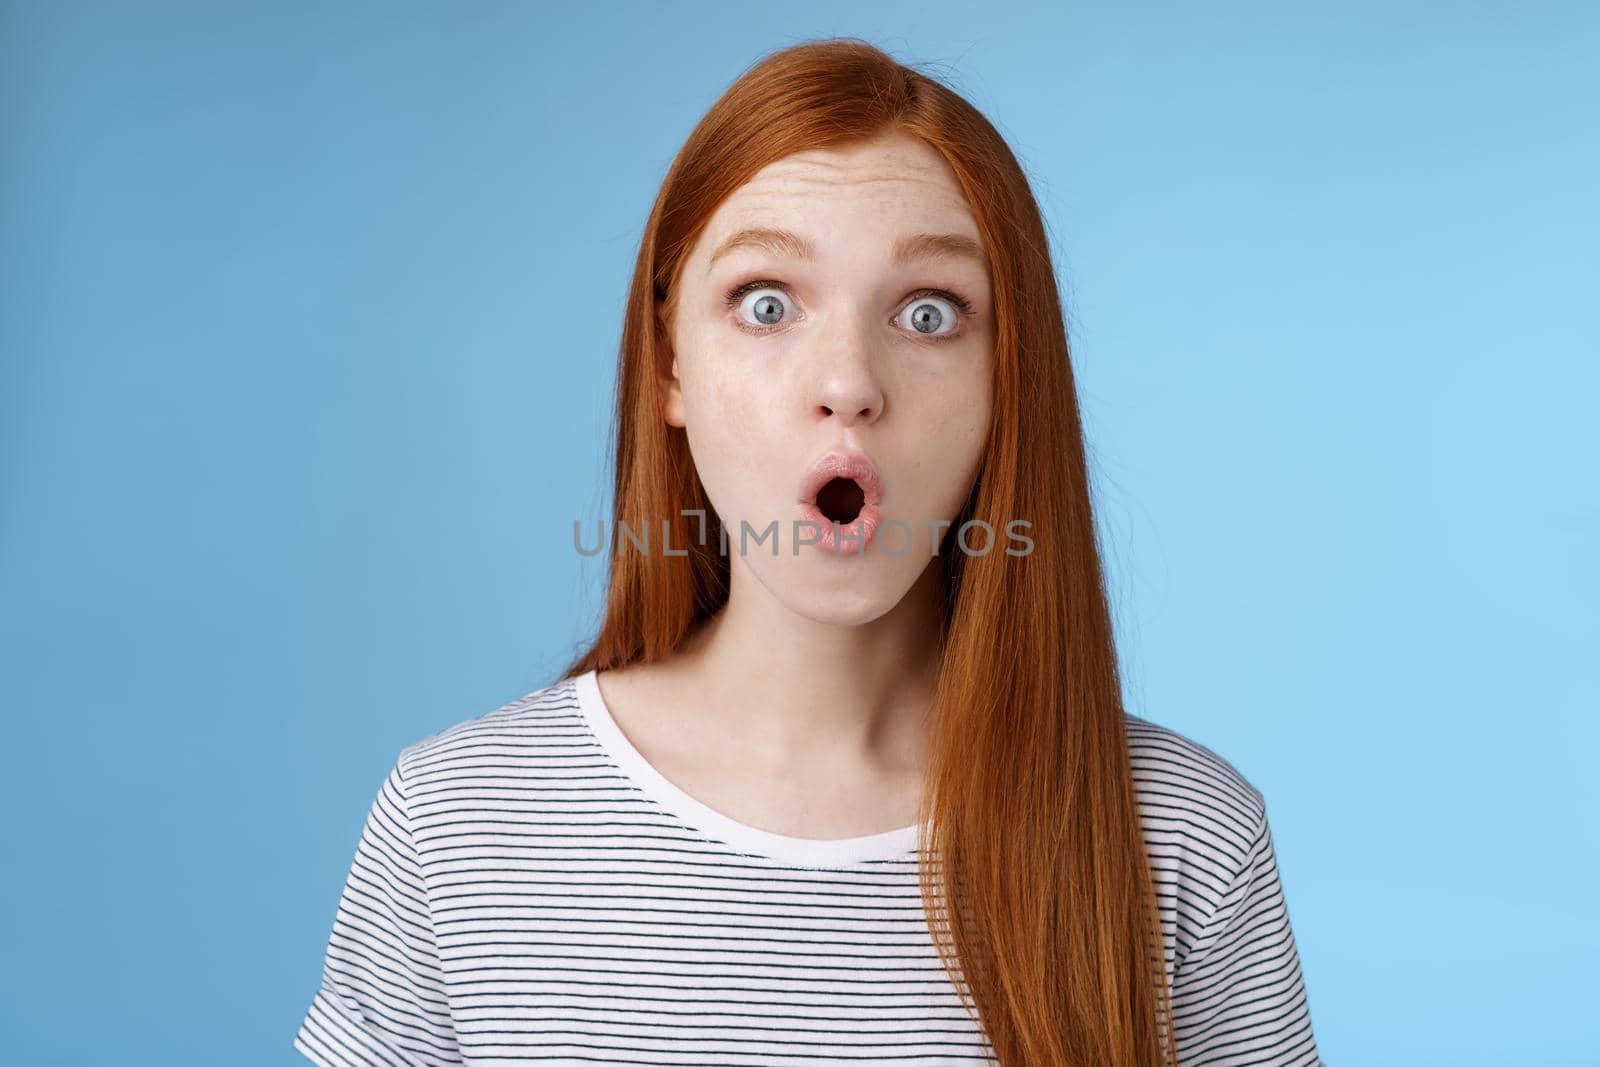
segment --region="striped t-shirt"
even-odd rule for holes
[[[558,1064],[782,1065],[823,1063],[929,1065],[998,1062],[942,966],[925,924],[917,878],[918,826],[847,839],[817,840],[780,835],[741,823],[698,802],[655,770],[616,725],[590,671],[555,683],[402,749],[371,806],[338,904],[318,989],[292,1044],[321,1065]],[[1319,1064],[1302,978],[1261,793],[1222,757],[1171,730],[1128,714],[1126,720],[1142,821],[1160,903],[1180,1067]]]

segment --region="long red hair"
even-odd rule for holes
[[[719,550],[715,512],[696,475],[684,432],[666,424],[663,405],[678,271],[716,206],[765,166],[798,151],[834,147],[899,130],[922,138],[951,165],[982,234],[990,261],[996,336],[994,414],[975,490],[945,537],[973,518],[1000,532],[1013,517],[1031,520],[1032,554],[968,555],[941,547],[947,592],[921,807],[923,907],[941,958],[1005,1067],[1156,1067],[1171,1062],[1171,1010],[1158,907],[1145,849],[1127,745],[1118,667],[1092,512],[1081,425],[1061,306],[1042,218],[1021,166],[994,127],[953,89],[856,38],[838,38],[785,47],[748,68],[701,119],[673,161],[645,226],[630,289],[618,363],[613,529],[662,532],[688,555],[631,550],[612,552],[605,614],[596,639],[562,677],[665,658],[728,599],[729,557]],[[693,509],[707,517],[713,535],[701,537]]]

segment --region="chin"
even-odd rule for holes
[[[784,575],[783,586],[774,591],[789,610],[814,622],[836,625],[863,625],[873,622],[891,611],[905,595],[906,589],[879,581],[868,580],[859,575],[833,580],[818,578],[811,581],[799,580],[799,575]]]

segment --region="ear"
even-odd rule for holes
[[[673,335],[673,323],[663,303],[663,298],[658,294],[655,309],[655,319],[661,346],[672,354],[669,375],[660,381],[663,394],[664,421],[669,425],[680,428],[685,426],[684,405]]]
[[[671,365],[670,377],[664,381],[664,417],[667,424],[681,429],[687,424],[684,415],[684,405],[681,384],[679,379],[678,362],[674,355]]]

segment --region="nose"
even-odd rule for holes
[[[814,416],[833,420],[845,427],[873,423],[882,412],[885,400],[881,383],[874,365],[871,343],[861,334],[838,331],[827,337],[819,337],[821,350],[815,359],[811,401]]]

